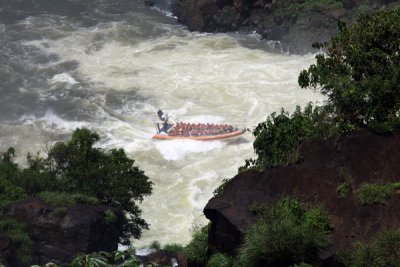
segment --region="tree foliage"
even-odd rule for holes
[[[349,27],[340,21],[339,25],[340,33],[325,44],[318,43],[314,44],[315,48],[323,49],[324,53],[316,55],[316,64],[311,65],[308,69],[301,72],[298,80],[301,88],[319,88],[323,94],[328,96],[329,103],[334,107],[337,118],[341,124],[351,128],[361,126],[380,127],[391,128],[398,123],[400,107],[400,8],[389,11],[380,11],[375,13],[358,15],[357,23]]]
[[[109,152],[93,146],[99,139],[98,134],[86,129],[77,129],[73,134],[71,140],[66,143],[59,142],[54,145],[49,153],[47,161],[47,167],[50,172],[54,174],[62,190],[71,193],[83,193],[88,195],[97,197],[103,204],[118,208],[124,211],[127,217],[127,222],[124,226],[124,232],[123,236],[125,243],[129,242],[129,234],[136,238],[140,238],[142,229],[146,229],[149,225],[140,217],[141,211],[135,201],[142,201],[144,196],[150,194],[152,190],[152,184],[147,176],[137,167],[133,165],[135,161],[127,156],[123,149],[111,149]]]
[[[149,195],[152,190],[152,183],[142,170],[134,165],[135,161],[127,156],[123,149],[112,149],[108,151],[95,147],[95,143],[99,140],[99,135],[87,129],[76,129],[70,141],[56,143],[50,150],[46,158],[31,154],[27,155],[27,168],[21,169],[12,161],[16,151],[12,148],[0,154],[0,189],[6,187],[9,201],[20,199],[19,195],[35,195],[48,196],[55,200],[62,201],[68,197],[77,202],[95,202],[94,198],[99,200],[102,204],[121,209],[126,215],[121,236],[123,244],[129,243],[129,237],[140,238],[143,229],[148,228],[148,224],[140,217],[141,211],[136,203],[143,200],[144,196]]]
[[[295,111],[291,115],[282,109],[280,114],[273,113],[267,118],[265,122],[259,123],[253,132],[255,139],[253,146],[254,150],[257,155],[257,159],[247,159],[245,165],[238,170],[242,171],[251,168],[262,170],[266,167],[287,164],[297,161],[299,155],[296,153],[296,149],[303,140],[308,137],[314,137],[325,138],[335,134],[337,130],[334,123],[332,115],[332,109],[330,106],[314,107],[309,103],[302,111],[298,105]]]
[[[327,247],[329,243],[329,235],[331,228],[329,219],[326,213],[320,205],[310,205],[289,197],[282,197],[276,204],[266,209],[259,219],[249,230],[246,234],[244,243],[239,252],[237,266],[289,266],[295,263],[305,262],[314,259],[317,255],[319,251]]]

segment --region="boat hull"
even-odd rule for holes
[[[231,138],[239,136],[245,132],[246,130],[245,129],[241,130],[237,130],[232,132],[221,134],[214,135],[196,136],[175,136],[159,134],[155,134],[152,139],[169,140],[183,139],[196,140],[206,141],[215,140],[219,140]]]

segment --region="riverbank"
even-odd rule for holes
[[[294,1],[284,0],[238,0],[234,1],[212,0],[176,0],[173,9],[174,14],[178,17],[178,21],[186,25],[189,30],[204,32],[225,32],[236,31],[249,33],[256,32],[267,40],[275,40],[280,42],[281,49],[286,52],[297,54],[303,54],[316,51],[311,46],[313,42],[325,42],[338,32],[337,21],[342,20],[350,24],[355,21],[357,14],[392,8],[399,5],[398,1],[370,1],[348,0],[343,1],[329,0],[322,1],[310,0],[298,0]]]

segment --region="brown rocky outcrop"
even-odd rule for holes
[[[29,234],[34,243],[34,264],[44,264],[48,262],[61,263],[69,263],[78,254],[86,254],[98,251],[104,251],[108,252],[117,250],[118,241],[121,231],[121,225],[123,218],[123,213],[116,209],[112,209],[118,219],[114,222],[107,222],[105,219],[105,212],[110,207],[98,205],[77,204],[69,207],[52,206],[47,204],[38,198],[29,198],[15,203],[10,206],[9,216],[23,222],[27,223],[29,227]]]
[[[281,42],[281,48],[287,52],[300,54],[316,51],[312,49],[312,43],[327,41],[338,32],[337,24],[339,19],[352,24],[360,12],[367,12],[399,6],[398,1],[392,0],[367,2],[356,0],[332,1],[312,1],[296,0],[292,1],[284,0],[174,0],[173,12],[180,22],[188,26],[189,30],[195,31],[216,32],[238,31],[245,32],[251,32],[255,31],[268,40],[277,40]]]
[[[249,207],[255,203],[270,205],[281,195],[294,195],[306,201],[313,201],[317,200],[323,204],[330,217],[333,226],[332,237],[332,245],[320,255],[322,262],[327,266],[331,266],[326,259],[331,258],[339,251],[351,250],[354,240],[367,241],[379,231],[385,229],[394,229],[400,227],[400,197],[399,192],[395,192],[389,201],[384,205],[361,206],[358,202],[355,195],[361,184],[367,182],[381,183],[400,182],[400,131],[387,135],[379,135],[366,130],[362,130],[351,134],[338,140],[330,139],[325,141],[313,139],[303,142],[300,148],[301,162],[284,167],[269,168],[261,173],[250,171],[239,174],[230,181],[221,196],[212,198],[205,207],[204,214],[211,222],[209,233],[209,246],[213,252],[217,251],[224,252],[234,255],[238,247],[242,242],[244,233],[254,223],[256,216],[251,212]],[[340,198],[336,189],[343,179],[340,169],[345,170],[350,175],[353,190],[351,194],[344,198]]]

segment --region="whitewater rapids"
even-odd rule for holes
[[[46,147],[57,141],[67,140],[75,128],[86,127],[99,133],[102,141],[97,145],[106,149],[122,147],[154,183],[154,192],[141,203],[143,217],[150,225],[150,231],[145,231],[142,240],[134,240],[134,245],[140,247],[157,240],[162,244],[173,243],[187,244],[193,230],[208,223],[201,211],[223,179],[233,177],[246,158],[253,157],[252,138],[250,132],[235,140],[205,142],[189,140],[159,141],[151,138],[155,131],[156,112],[160,107],[179,121],[225,123],[253,128],[270,114],[283,108],[292,112],[297,104],[303,106],[310,101],[321,103],[322,96],[311,91],[300,89],[296,82],[299,72],[314,62],[313,55],[297,56],[282,53],[270,43],[262,40],[256,35],[190,33],[165,11],[144,7],[141,1],[89,1],[57,0],[64,8],[49,7],[34,0],[25,2],[39,4],[38,10],[28,7],[25,13],[12,13],[14,6],[0,10],[0,82],[0,150],[13,146],[17,149],[19,163],[24,164],[24,156],[28,151],[45,153]]]

